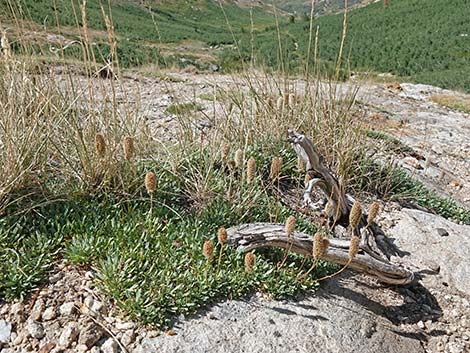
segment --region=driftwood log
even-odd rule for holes
[[[313,187],[319,187],[328,201],[330,211],[328,215],[330,227],[342,226],[349,227],[349,213],[354,200],[351,196],[347,195],[331,171],[322,163],[322,159],[315,149],[313,144],[305,135],[289,130],[289,139],[298,156],[304,160],[306,164],[307,171],[313,177],[309,182],[304,191],[304,203],[315,210],[319,205],[311,200],[310,195]],[[349,264],[348,268],[373,276],[386,283],[398,285],[410,284],[415,279],[414,272],[393,264],[389,260],[394,250],[384,234],[377,225],[366,227],[368,217],[364,214],[357,229],[352,230],[361,239],[359,252]],[[289,237],[286,233],[282,224],[262,223],[255,223],[236,226],[228,229],[229,243],[240,251],[248,251],[259,248],[274,247],[284,248],[302,255],[312,256],[313,236],[297,232]],[[321,259],[343,265],[347,264],[349,259],[349,240],[330,239],[330,246]]]

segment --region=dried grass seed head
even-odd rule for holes
[[[330,218],[334,217],[336,212],[336,210],[333,203],[334,202],[328,201],[325,206],[324,211],[325,215]]]
[[[218,231],[218,236],[217,236],[219,244],[223,244],[227,243],[228,239],[228,235],[227,231],[224,227],[220,227]]]
[[[206,240],[203,245],[203,253],[206,258],[208,261],[212,261],[212,260],[214,256],[214,245],[212,241],[208,240]]]
[[[153,194],[155,192],[156,188],[156,178],[154,173],[150,171],[146,173],[145,180],[145,186],[149,194]]]
[[[428,156],[427,158],[426,156],[425,163],[425,169],[427,169],[431,166],[432,162],[432,158]]]
[[[350,211],[349,220],[352,229],[358,228],[357,227],[359,224],[362,214],[362,210],[360,202],[356,201],[355,201]]]
[[[279,156],[275,157],[272,160],[270,171],[270,177],[272,180],[275,179],[279,177],[282,169],[282,158]]]
[[[133,158],[135,151],[134,146],[134,142],[132,137],[128,136],[127,135],[124,139],[123,145],[124,149],[124,155],[126,160],[129,161]]]
[[[312,255],[315,260],[316,260],[320,259],[323,254],[323,250],[322,252],[323,246],[322,241],[323,237],[320,231],[319,231],[315,233],[313,237],[313,244]]]
[[[224,161],[227,160],[230,150],[230,144],[228,143],[223,143],[222,146],[221,150],[222,158]]]
[[[438,181],[442,182],[446,176],[446,172],[445,170],[441,170],[438,178]]]
[[[285,94],[283,96],[283,102],[285,106],[288,106],[289,104],[289,99],[290,93],[289,95],[286,91]]]
[[[255,260],[256,262],[255,255],[251,252],[249,252],[245,254],[244,263],[245,267],[245,271],[248,273],[252,273],[254,270],[255,264]]]
[[[235,170],[236,166],[236,162],[233,160],[231,160],[227,162],[227,165],[231,173],[232,171],[232,174]]]
[[[283,96],[279,97],[276,103],[276,107],[278,111],[282,111],[284,102]]]
[[[2,53],[5,59],[7,59],[11,58],[11,47],[7,36],[5,31],[3,31],[2,36],[0,42]]]
[[[293,233],[294,233],[296,225],[296,218],[292,215],[290,215],[287,219],[285,225],[285,231],[289,238]]]
[[[370,208],[367,219],[367,225],[370,226],[375,219],[379,212],[380,208],[380,206],[378,202],[376,201],[374,202],[373,202]]]
[[[248,183],[254,182],[253,181],[256,175],[256,160],[252,157],[250,157],[247,163],[247,169],[246,174],[247,172],[247,179]]]
[[[288,101],[290,108],[293,108],[296,102],[296,98],[294,93],[290,93],[288,96]]]
[[[323,237],[322,240],[322,254],[326,253],[326,252],[328,249],[330,245],[330,242],[328,238],[327,237]]]
[[[353,236],[350,242],[349,253],[349,259],[351,260],[358,254],[359,248],[360,238],[356,236]]]
[[[268,108],[272,108],[273,106],[273,101],[272,97],[268,96],[270,97],[267,97],[266,102],[266,104]]]
[[[99,158],[104,158],[106,153],[106,143],[104,137],[101,133],[96,133],[95,136],[95,149]]]
[[[240,149],[238,149],[235,153],[235,155],[234,160],[237,168],[241,168],[243,166],[244,154],[242,150]]]

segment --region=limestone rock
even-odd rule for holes
[[[266,300],[253,296],[247,300],[229,301],[218,304],[210,309],[219,319],[213,320],[204,315],[178,323],[178,336],[160,335],[153,338],[145,337],[134,352],[139,353],[166,353],[183,352],[199,353],[206,352],[223,353],[227,352],[238,353],[244,352],[271,353],[296,352],[375,353],[400,353],[405,352],[424,353],[421,343],[390,323],[382,314],[378,308],[370,309],[371,303],[365,302],[364,295],[358,294],[353,290],[340,287],[337,280],[333,280],[313,295],[304,299],[280,302]]]
[[[130,321],[123,322],[121,321],[117,321],[115,325],[116,329],[121,330],[127,330],[134,329],[136,325],[135,324],[134,322]]]
[[[76,352],[83,353],[88,351],[88,346],[87,346],[83,344],[80,344],[75,347]]]
[[[131,329],[124,332],[121,339],[121,343],[126,347],[130,346],[135,340],[136,335],[135,334],[134,330]]]
[[[416,158],[412,157],[406,157],[402,159],[402,163],[413,168],[418,169],[422,169],[422,168],[419,162]]]
[[[458,225],[439,216],[417,210],[407,209],[403,209],[399,214],[399,220],[397,224],[387,231],[388,238],[393,239],[402,252],[410,254],[403,259],[412,263],[419,269],[425,269],[434,266],[438,264],[440,269],[439,274],[432,276],[428,276],[423,279],[424,284],[437,278],[462,292],[467,295],[470,295],[470,282],[468,279],[468,272],[470,268],[470,226],[466,225]],[[448,235],[443,237],[435,230],[440,228],[445,229]]]
[[[88,315],[94,316],[95,317],[99,315],[104,313],[104,304],[100,301],[95,300],[90,296],[89,296],[85,298],[82,308],[82,312]]]
[[[52,342],[49,342],[44,344],[39,351],[39,353],[49,353],[56,347],[56,343]]]

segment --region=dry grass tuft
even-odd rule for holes
[[[442,94],[438,94],[431,96],[431,100],[436,103],[440,105],[448,108],[454,110],[460,111],[465,113],[470,114],[470,98],[465,98],[458,96]]]

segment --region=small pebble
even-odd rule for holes
[[[75,349],[78,352],[83,353],[88,351],[88,347],[87,346],[83,344],[80,344],[76,346]]]
[[[59,311],[62,316],[70,316],[74,314],[76,310],[76,307],[74,302],[66,302],[60,306]]]
[[[45,335],[44,327],[39,323],[35,321],[29,321],[27,325],[29,335],[34,338],[40,339],[44,337]]]
[[[104,353],[117,353],[118,351],[118,346],[116,342],[113,338],[108,338],[103,344],[101,347],[101,352]]]
[[[19,302],[14,304],[10,307],[10,311],[11,315],[15,315],[14,316],[23,314],[24,309],[24,305],[21,303]]]
[[[55,319],[57,315],[57,311],[56,311],[55,307],[49,307],[43,312],[42,316],[42,320],[45,321],[49,321]]]
[[[125,322],[120,321],[115,324],[116,329],[126,331],[124,330],[129,330],[135,328],[135,323],[131,321]]]
[[[31,311],[30,316],[30,320],[37,321],[41,319],[45,306],[44,300],[42,298],[38,298],[35,303]]]

